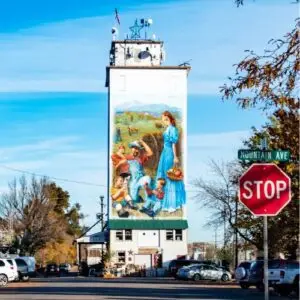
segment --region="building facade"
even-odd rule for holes
[[[109,103],[109,184],[108,225],[110,232],[110,250],[114,255],[115,263],[127,265],[131,264],[143,266],[150,268],[156,266],[160,260],[163,266],[167,267],[169,261],[178,257],[187,255],[187,225],[186,204],[187,198],[185,189],[186,175],[187,143],[186,139],[187,121],[187,76],[190,68],[186,66],[162,66],[165,56],[163,42],[152,39],[142,39],[135,34],[134,38],[123,40],[113,39],[110,51],[110,64],[107,68],[106,86],[108,87]]]

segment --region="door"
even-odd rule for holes
[[[212,279],[211,276],[211,271],[210,266],[206,265],[203,265],[201,268],[201,276],[204,280],[208,280]]]
[[[151,268],[152,264],[151,263],[151,255],[145,254],[146,255],[142,254],[136,254],[134,257],[135,265],[138,265],[142,267],[143,267],[145,264],[146,268]]]
[[[220,277],[220,273],[221,271],[220,270],[214,267],[210,266],[210,270],[211,274],[210,272],[211,276],[210,274],[212,280],[216,280],[220,279],[221,275]]]

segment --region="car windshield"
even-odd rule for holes
[[[189,268],[200,267],[200,264],[192,264],[188,266],[184,266],[183,268]]]

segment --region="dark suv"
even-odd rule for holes
[[[263,268],[264,264],[263,260],[258,260],[254,261],[245,261],[241,263],[238,267],[235,272],[235,276],[236,280],[240,283],[241,288],[246,289],[250,287],[251,286],[255,286],[259,289],[263,289]]]
[[[52,275],[55,276],[60,276],[60,270],[57,264],[53,263],[49,264],[46,267],[44,276],[47,277]]]

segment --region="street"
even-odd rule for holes
[[[160,278],[149,279],[145,278],[131,278],[109,279],[104,279],[92,277],[63,277],[59,278],[53,277],[48,278],[37,278],[27,283],[10,283],[7,287],[0,290],[0,299],[18,299],[27,300],[31,299],[50,300],[65,299],[80,300],[85,299],[89,300],[108,299],[162,299],[244,299],[255,300],[263,299],[264,294],[253,288],[248,290],[242,290],[239,286],[234,283],[225,284],[219,283],[200,283],[176,281],[172,279]],[[274,295],[271,291],[270,300],[284,300],[290,298],[281,297]]]

